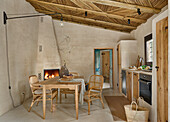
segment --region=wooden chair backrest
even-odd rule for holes
[[[38,82],[39,82],[37,76],[35,75],[31,75],[29,78],[29,83],[32,90],[33,84],[34,84]]]
[[[93,89],[102,91],[104,79],[102,75],[91,75],[89,81],[89,90],[90,88]]]
[[[69,72],[69,74],[72,74],[74,76],[78,76],[80,75],[76,72]]]

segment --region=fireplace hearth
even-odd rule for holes
[[[59,76],[59,69],[44,69],[44,80],[45,80],[53,78],[57,76]]]

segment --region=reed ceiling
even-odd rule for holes
[[[28,2],[34,7],[36,11],[42,13],[46,14],[61,13],[63,16],[63,21],[71,22],[88,25],[91,26],[99,27],[123,32],[131,32],[131,31],[136,29],[139,25],[146,22],[146,20],[155,14],[158,14],[161,10],[162,8],[168,4],[168,0],[25,0]],[[60,19],[62,18],[58,15],[52,15],[53,19]],[[141,14],[140,15],[137,13],[137,9],[140,9]],[[87,17],[85,14],[87,11]],[[130,23],[128,23],[128,20],[130,20]]]

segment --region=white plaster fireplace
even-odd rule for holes
[[[45,77],[44,76],[45,70],[50,70],[52,71],[57,69],[59,71],[61,67],[61,62],[60,55],[58,49],[57,41],[55,37],[53,25],[52,20],[53,19],[49,16],[44,16],[46,17],[41,17],[39,20],[39,30],[38,43],[37,60],[37,64],[36,69],[37,75],[40,81],[44,80]],[[49,76],[47,77],[51,77],[53,76]]]

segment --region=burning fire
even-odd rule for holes
[[[46,73],[45,75],[45,79],[50,79],[55,77],[55,75],[53,74],[49,75],[51,74]]]
[[[44,70],[44,78],[45,80],[53,78],[59,76],[59,69],[47,69],[49,70]]]

